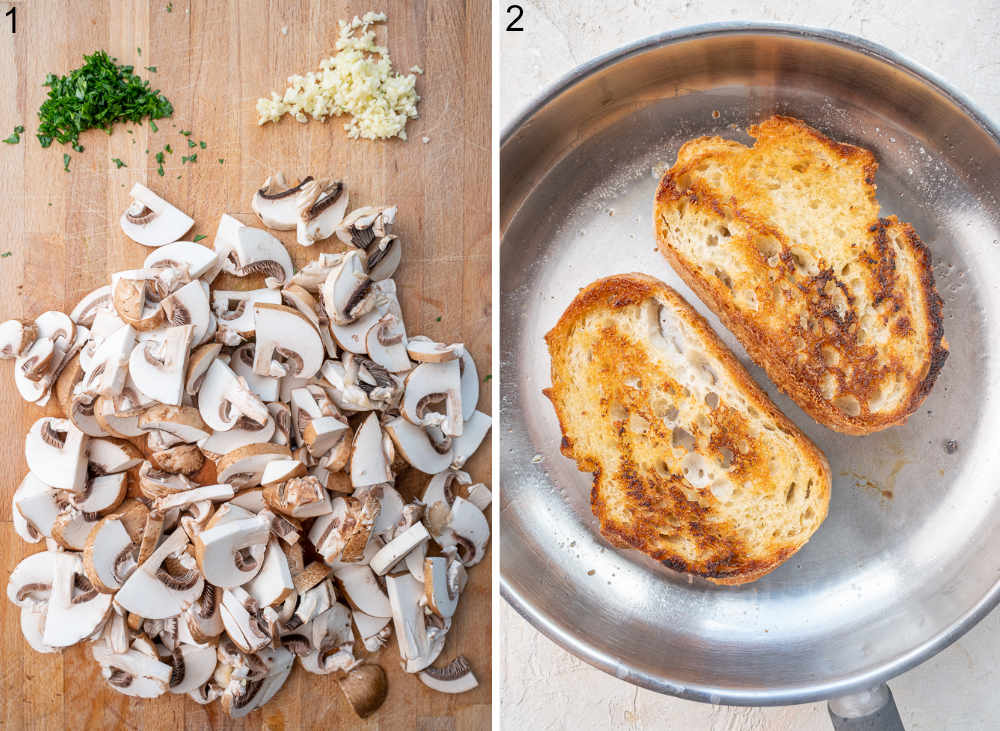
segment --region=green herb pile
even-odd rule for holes
[[[77,152],[84,150],[79,143],[79,135],[86,130],[97,128],[110,132],[116,122],[138,122],[147,117],[151,120],[172,116],[173,106],[159,91],[151,89],[149,82],[135,75],[131,65],[120,65],[103,50],[89,56],[84,55],[84,65],[61,77],[49,73],[44,83],[50,87],[48,97],[39,110],[38,138],[43,148],[47,147],[55,140],[63,144],[70,143]]]

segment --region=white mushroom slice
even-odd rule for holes
[[[197,408],[190,406],[175,406],[160,404],[145,411],[138,417],[138,426],[144,430],[156,430],[173,436],[181,443],[190,444],[209,437],[212,432],[202,419]]]
[[[314,618],[330,609],[335,603],[335,593],[330,581],[323,579],[314,586],[299,591],[299,600],[294,615],[302,624],[307,624]]]
[[[15,361],[14,376],[16,388],[26,401],[44,405],[48,402],[51,387],[68,361],[83,347],[89,333],[85,327],[79,327],[64,313],[56,311],[46,311],[33,320],[37,338]]]
[[[133,326],[137,331],[146,332],[160,327],[164,322],[164,313],[158,302],[151,295],[158,271],[141,269],[118,272],[112,275],[113,306],[116,314],[122,321]]]
[[[366,350],[371,359],[391,372],[397,373],[409,370],[412,366],[406,349],[407,341],[405,329],[401,320],[391,313],[387,313],[374,324],[366,335]]]
[[[140,650],[131,648],[123,653],[114,653],[102,643],[93,643],[91,652],[101,668],[102,676],[113,689],[128,696],[143,698],[155,698],[167,691],[172,667]]]
[[[257,653],[258,657],[264,658],[267,669],[266,675],[258,681],[251,681],[246,678],[237,678],[234,673],[221,698],[222,707],[233,718],[239,718],[264,705],[282,688],[293,666],[295,655],[283,647],[273,650],[266,648]]]
[[[459,597],[467,582],[467,576],[464,565],[457,559],[450,560],[446,557],[429,557],[424,559],[423,576],[426,606],[437,615],[446,620],[453,616],[456,610]]]
[[[405,503],[397,490],[390,483],[367,488],[367,492],[373,494],[378,500],[381,508],[373,529],[373,534],[378,535],[389,534],[403,519]],[[360,489],[354,497],[362,498]]]
[[[361,638],[366,650],[370,652],[376,652],[384,646],[391,635],[391,627],[388,626],[391,621],[391,617],[375,617],[356,609],[351,615],[358,633]]]
[[[312,620],[310,624],[314,631],[313,650],[300,658],[300,663],[307,672],[318,675],[325,675],[335,672],[348,670],[358,663],[353,653],[353,634],[350,628],[350,612],[342,605],[335,603],[332,607]],[[336,628],[327,632],[327,624],[335,624]],[[316,634],[324,634],[323,640],[316,640]],[[346,632],[342,629],[346,626]]]
[[[56,491],[46,485],[33,473],[29,472],[14,493],[12,500],[14,526],[20,536],[30,543],[36,543],[44,537],[50,538],[52,527],[60,512],[62,501]]]
[[[58,553],[51,556],[52,566],[51,590],[47,602],[46,619],[43,635],[43,644],[54,647],[68,647],[93,634],[104,621],[111,609],[112,595],[98,592],[85,576],[80,555],[71,553]]]
[[[298,243],[303,246],[311,246],[316,242],[330,237],[344,218],[349,202],[349,196],[341,181],[313,180],[304,185],[296,200],[298,218],[296,227]]]
[[[210,326],[211,312],[209,297],[209,288],[207,284],[199,280],[195,280],[186,284],[171,294],[163,298],[160,304],[164,312],[166,324],[175,326],[188,325],[193,325],[192,343],[199,343],[203,342]]]
[[[98,438],[89,440],[89,467],[92,473],[102,475],[123,472],[141,463],[143,458],[137,448],[129,442],[113,439]]]
[[[113,306],[111,302],[111,286],[103,285],[84,296],[71,311],[69,316],[76,324],[91,328],[98,313],[102,311],[106,313],[113,312]]]
[[[324,359],[325,349],[318,332],[311,321],[295,309],[281,305],[262,303],[254,303],[256,341],[254,371],[259,375],[284,376],[290,375],[301,378],[311,378],[320,368]]]
[[[121,216],[120,225],[126,236],[143,246],[156,247],[177,241],[193,226],[194,220],[141,184],[136,182],[130,192],[132,203]]]
[[[226,454],[217,465],[217,473],[219,481],[229,483],[238,488],[252,487],[259,485],[265,468],[270,461],[279,458],[290,458],[290,452],[287,447],[266,443],[243,446]]]
[[[466,692],[478,687],[478,681],[472,671],[468,662],[463,656],[459,656],[448,665],[443,668],[430,667],[418,673],[418,677],[427,687],[440,692],[454,694]]]
[[[270,441],[275,432],[276,426],[274,419],[269,415],[264,424],[260,425],[248,419],[240,420],[239,425],[226,431],[215,431],[208,437],[198,442],[199,448],[208,455],[217,460],[239,448],[254,444],[262,444]]]
[[[97,475],[89,479],[82,493],[73,496],[73,503],[77,509],[84,513],[103,517],[118,506],[124,499],[127,491],[126,473]]]
[[[354,487],[363,487],[392,481],[393,477],[390,467],[391,459],[387,457],[383,444],[382,432],[377,415],[373,412],[366,419],[355,435],[351,460],[351,482]]]
[[[279,394],[279,378],[269,375],[260,375],[254,372],[253,368],[255,357],[255,343],[245,343],[234,350],[230,362],[230,366],[238,376],[244,378],[252,391],[264,402],[272,402],[277,401]]]
[[[12,359],[23,355],[36,340],[38,331],[33,322],[11,319],[0,324],[0,359]]]
[[[80,385],[80,392],[88,396],[102,395],[112,398],[120,393],[128,375],[129,357],[135,345],[136,332],[129,324],[124,326],[106,338],[96,349],[91,357],[88,370]]]
[[[189,356],[184,389],[186,395],[195,396],[199,390],[210,366],[221,352],[222,343],[206,343],[195,348]]]
[[[85,542],[82,565],[87,577],[99,592],[111,594],[117,591],[136,567],[136,558],[138,546],[133,542],[120,519],[113,517],[102,519],[94,528]]]
[[[282,291],[282,298],[284,302],[293,307],[309,320],[318,332],[323,343],[328,357],[333,358],[337,357],[337,348],[329,329],[327,317],[325,311],[308,290],[298,284],[290,283],[285,286]]]
[[[222,594],[221,611],[222,622],[228,636],[243,653],[255,653],[271,642],[271,638],[262,625],[257,614],[259,608],[255,600],[243,588],[236,586],[224,590]]]
[[[354,382],[349,382],[345,367],[340,361],[326,360],[321,369],[322,378],[330,385],[330,392],[332,400],[337,407],[346,411],[369,411],[375,408],[374,404],[367,393]]]
[[[301,286],[312,294],[318,294],[324,281],[333,267],[339,264],[342,258],[342,253],[321,252],[316,260],[308,263],[301,269],[293,275],[291,283]]]
[[[139,414],[127,415],[127,412],[119,413],[116,409],[113,399],[97,397],[93,403],[94,417],[101,428],[108,434],[114,437],[123,438],[142,436],[143,432],[138,425]]]
[[[312,176],[307,176],[293,186],[285,181],[283,173],[279,172],[267,178],[263,186],[254,194],[251,205],[260,220],[266,227],[277,230],[295,230],[299,217],[297,199],[304,186],[313,180]]]
[[[210,680],[217,666],[217,652],[215,647],[210,645],[202,646],[191,644],[181,644],[174,648],[171,659],[172,668],[169,683],[169,692],[176,694],[183,694],[192,692],[204,685]]]
[[[29,605],[21,608],[20,619],[20,625],[23,636],[33,650],[44,654],[58,652],[60,648],[51,647],[43,642],[43,631],[46,618],[46,607],[42,605]]]
[[[479,509],[485,511],[491,503],[492,497],[491,492],[485,484],[481,483],[477,483],[467,487],[467,495],[466,499]]]
[[[246,518],[226,521],[207,527],[194,540],[195,552],[198,563],[207,581],[216,586],[226,588],[243,585],[254,578],[260,569],[269,535],[270,522],[256,514]]]
[[[415,549],[405,556],[404,561],[407,569],[414,578],[422,582],[424,581],[424,561],[426,557],[427,547],[428,543],[424,543],[417,546]]]
[[[29,468],[40,481],[53,488],[75,492],[82,491],[86,483],[87,461],[87,443],[89,438],[67,420],[44,417],[34,423],[26,436],[25,445],[25,457]]]
[[[422,603],[424,586],[407,573],[396,576],[386,576],[386,586],[394,623],[395,633],[398,639],[400,652],[408,672],[418,672],[431,664],[440,651],[435,645],[428,633]]]
[[[148,269],[167,267],[175,268],[186,267],[187,273],[192,279],[202,279],[210,283],[221,268],[217,255],[212,249],[190,241],[177,241],[155,249],[147,256],[143,263],[143,268]]]
[[[393,276],[401,261],[401,245],[396,235],[389,235],[373,241],[366,249],[366,268],[370,277],[377,282]]]
[[[445,549],[455,547],[463,564],[467,567],[477,564],[484,556],[490,534],[489,525],[482,511],[470,502],[460,497],[455,497],[451,509],[447,523],[441,533],[435,533],[432,527],[431,533],[440,546]]]
[[[102,341],[108,336],[128,323],[120,318],[113,307],[110,309],[98,309],[94,316],[91,332],[92,339],[95,341],[95,345]]]
[[[394,280],[388,279],[374,284],[375,296],[375,308],[371,310],[349,324],[341,325],[329,319],[329,328],[340,347],[349,352],[363,354],[367,352],[366,338],[369,330],[383,317],[388,314],[392,314],[402,321],[402,315],[397,296]]]
[[[227,484],[213,484],[195,487],[182,492],[164,495],[155,499],[154,508],[164,512],[174,508],[184,508],[196,503],[207,501],[219,502],[232,499],[235,494],[233,487]]]
[[[83,513],[72,505],[68,505],[62,511],[52,526],[51,537],[56,543],[66,550],[83,551],[88,536],[98,520],[98,516]]]
[[[305,519],[328,514],[333,510],[329,495],[317,479],[311,476],[296,477],[265,487],[263,493],[264,498],[270,508],[290,517]]]
[[[436,342],[424,336],[413,336],[407,343],[408,356],[414,361],[430,363],[439,363],[457,359],[461,357],[465,350],[463,345],[459,343],[448,345]]]
[[[129,372],[138,389],[147,396],[165,404],[180,405],[185,379],[187,360],[194,330],[193,324],[168,328],[158,337],[141,342],[133,349],[129,361]]]
[[[344,593],[354,606],[367,614],[378,617],[385,617],[392,616],[392,609],[386,593],[382,591],[374,574],[367,565],[344,565],[334,570],[334,575],[341,583]]]
[[[252,338],[255,334],[255,320],[254,305],[258,303],[281,304],[281,293],[273,289],[255,289],[257,290],[236,291],[214,290],[212,294],[212,310],[217,317],[219,328],[234,331],[244,338]]]
[[[241,416],[245,416],[250,420],[259,424],[265,425],[270,415],[266,407],[251,391],[245,381],[237,376],[230,368],[219,360],[214,360],[210,366],[198,393],[198,403],[200,414],[208,426],[217,431],[225,431],[234,427]]]
[[[222,263],[223,271],[241,277],[257,274],[265,276],[265,283],[268,288],[279,288],[290,279],[294,271],[290,256],[281,241],[264,230],[246,226],[228,216],[224,216],[219,225],[215,243],[215,249]]]
[[[458,359],[439,363],[421,363],[407,375],[404,394],[400,409],[403,416],[412,423],[418,426],[440,426],[444,434],[452,437],[461,435],[463,427],[461,393],[461,377]],[[440,400],[443,395],[447,413],[443,414],[427,411],[428,403]]]
[[[123,609],[148,619],[163,619],[177,615],[186,610],[201,596],[205,581],[194,560],[185,550],[188,545],[188,537],[182,529],[177,529],[162,542],[153,552],[129,577],[115,595],[115,603]]]
[[[384,426],[385,431],[389,434],[399,453],[408,463],[416,469],[427,474],[435,474],[447,468],[452,461],[453,455],[451,448],[443,452],[439,451],[431,441],[425,430],[411,423],[401,416],[388,421]]]
[[[492,426],[492,420],[490,416],[478,411],[473,411],[472,415],[465,421],[461,435],[453,438],[452,443],[452,467],[459,470],[465,463],[479,448]]]
[[[367,249],[373,242],[386,236],[395,220],[398,209],[394,206],[390,207],[382,206],[366,206],[354,210],[346,216],[337,228],[336,233],[340,240],[358,249]]]
[[[467,421],[471,419],[478,403],[480,384],[477,367],[470,353],[463,347],[462,353],[460,357],[461,387],[462,415],[463,420]]]
[[[95,437],[105,437],[111,435],[100,424],[96,418],[94,411],[95,399],[78,394],[72,397],[66,410],[69,421],[88,436]]]
[[[275,459],[268,463],[263,473],[261,480],[261,486],[266,487],[280,483],[293,478],[302,476],[306,474],[306,467],[299,460],[293,459]]]
[[[389,571],[411,551],[429,539],[429,535],[422,523],[418,522],[388,543],[376,553],[370,564],[370,568],[381,577]]]
[[[42,605],[47,602],[51,594],[55,562],[60,554],[54,551],[43,551],[28,556],[21,560],[8,577],[7,590],[7,599],[19,607]]]
[[[303,431],[303,438],[311,453],[317,456],[324,455],[340,442],[350,428],[348,424],[335,417],[322,417],[310,420]]]
[[[260,572],[246,585],[246,589],[261,607],[275,606],[281,603],[296,590],[294,585],[286,556],[276,539],[272,538],[269,542],[265,552]]]
[[[331,321],[339,325],[350,324],[375,307],[377,290],[373,286],[373,281],[367,274],[365,270],[362,251],[350,251],[345,253],[340,264],[332,269],[321,289],[326,312]]]

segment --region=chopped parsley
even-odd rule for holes
[[[121,159],[117,158],[112,158],[112,162],[115,164],[117,169],[121,169],[123,167],[127,167],[126,163],[124,163]]]
[[[189,148],[191,148],[196,147],[196,143],[192,140],[188,138],[187,143]]]
[[[206,238],[207,238],[207,236],[203,234],[198,234],[193,238],[193,242],[198,242]]]
[[[491,380],[492,376],[491,374],[487,374],[483,379],[483,383],[488,382]]]
[[[224,158],[219,158],[218,160],[219,164],[224,164]]]
[[[157,72],[157,67],[155,66],[148,66],[144,68],[148,71],[155,73]]]
[[[168,13],[172,13],[173,7],[173,6],[172,2],[169,2],[166,7],[166,12]]]
[[[180,130],[179,133],[184,136],[189,136],[193,133],[189,130]]]
[[[158,132],[158,127],[153,120],[150,120],[150,126],[152,130],[154,133]]]
[[[64,169],[66,172],[70,172],[69,164],[71,159],[71,157],[68,153],[64,153],[63,158],[64,165]]]
[[[189,156],[182,156],[181,160],[182,164],[189,162],[193,163],[197,161],[197,153],[194,153]]]
[[[8,251],[1,254],[0,253],[0,258],[6,258],[11,256],[13,252],[9,251]]]
[[[162,151],[156,153],[155,158],[158,163],[162,164],[164,161],[164,155]]]
[[[443,317],[439,316],[436,318],[436,322],[441,322],[442,318]]]
[[[139,122],[148,117],[155,132],[154,120],[171,116],[173,112],[172,104],[157,90],[152,89],[147,81],[134,74],[132,65],[120,65],[103,50],[85,57],[83,66],[73,70],[65,76],[47,74],[44,85],[49,87],[48,97],[38,111],[40,123],[37,136],[42,147],[49,147],[54,140],[64,144],[79,145],[79,134],[91,129],[99,128],[109,132],[117,122]]]
[[[165,144],[164,149],[168,154],[172,154],[173,150],[170,144]]]
[[[201,141],[200,140],[199,145],[201,149],[206,149],[207,147],[207,145],[205,141]]]
[[[157,169],[157,171],[158,175],[162,177],[162,176],[166,175],[162,164],[160,164]]]
[[[8,144],[16,144],[20,142],[20,135],[24,132],[25,128],[21,125],[15,126],[11,135],[2,141]]]

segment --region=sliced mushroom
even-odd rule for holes
[[[135,345],[136,331],[129,325],[125,325],[113,333],[98,346],[90,359],[88,370],[82,380],[79,392],[87,396],[94,397],[100,395],[108,397],[117,396],[121,391],[129,374],[128,365],[130,356]]]
[[[436,342],[424,336],[415,336],[408,341],[407,346],[408,355],[412,360],[424,363],[441,363],[461,358],[465,350],[463,344],[454,344],[448,345]]]
[[[101,668],[102,674],[108,684],[115,690],[126,695],[143,698],[156,698],[167,691],[171,675],[171,666],[140,650],[131,648],[124,653],[114,653],[101,643],[94,643],[91,652]]]
[[[298,218],[296,227],[298,243],[303,246],[311,246],[316,242],[330,237],[344,218],[349,200],[348,194],[341,181],[323,180],[311,180],[303,185],[300,193],[296,200]]]
[[[114,311],[111,299],[111,286],[103,285],[84,296],[71,311],[69,315],[72,321],[79,325],[91,328],[98,313],[102,311],[106,313]]]
[[[194,559],[186,550],[189,544],[188,537],[182,529],[177,529],[152,552],[129,577],[115,596],[115,603],[124,609],[149,619],[163,619],[180,614],[194,603],[202,594],[205,580]]]
[[[467,581],[467,575],[464,566],[460,560],[441,557],[428,557],[424,559],[423,576],[426,606],[441,618],[448,619],[453,616],[457,607],[459,596],[464,589]]]
[[[158,497],[154,500],[153,507],[157,510],[165,512],[174,508],[185,508],[204,501],[224,501],[233,499],[235,493],[231,485],[225,484],[214,484],[193,487],[185,491],[163,495]]]
[[[461,393],[461,377],[458,359],[439,363],[421,363],[407,375],[404,395],[401,405],[401,413],[407,420],[418,426],[439,426],[445,435],[454,437],[461,435],[463,427]],[[445,415],[428,411],[428,404],[444,400],[446,411]]]
[[[386,587],[392,613],[396,636],[399,640],[401,653],[407,672],[418,672],[433,663],[443,647],[444,633],[438,630],[428,631],[422,605],[423,585],[407,573],[394,576],[390,575],[386,577]]]
[[[142,463],[142,456],[138,449],[128,441],[110,438],[101,439],[91,439],[88,444],[89,450],[89,470],[96,475],[103,475],[124,472]]]
[[[211,249],[194,242],[184,241],[177,241],[156,249],[148,255],[143,263],[143,269],[153,269],[167,267],[176,268],[185,267],[188,275],[191,279],[200,279],[210,283],[221,269],[221,264],[216,253]]]
[[[345,678],[338,681],[338,685],[357,715],[361,718],[367,718],[377,711],[383,704],[387,696],[387,683],[385,673],[380,666],[372,664],[364,664],[350,670]]]
[[[51,590],[47,601],[46,620],[43,635],[44,644],[54,647],[68,647],[93,634],[104,621],[111,609],[112,595],[97,592],[86,577],[79,554],[66,552],[51,555]]]
[[[190,354],[185,379],[185,394],[192,397],[197,394],[210,366],[220,353],[223,346],[219,343],[206,343],[195,348]]]
[[[311,378],[320,368],[324,359],[325,349],[318,332],[310,320],[295,309],[281,305],[258,303],[254,305],[256,328],[256,340],[254,370],[258,375],[283,376],[291,375],[301,378]]]
[[[215,290],[212,294],[212,310],[217,317],[219,330],[228,330],[234,332],[243,338],[252,338],[255,334],[255,320],[254,305],[258,303],[281,304],[281,293],[273,289],[256,289],[243,291],[231,291]]]
[[[26,436],[25,445],[25,458],[32,473],[45,484],[57,489],[79,492],[83,490],[86,483],[87,461],[87,444],[89,438],[67,420],[44,417],[34,423]]]
[[[209,285],[199,280],[195,280],[184,285],[161,300],[160,305],[163,310],[166,324],[174,326],[193,325],[193,333],[191,337],[191,344],[203,343],[206,339],[210,328],[212,314],[209,299]]]
[[[192,482],[182,474],[173,474],[156,469],[150,462],[144,461],[139,470],[138,475],[140,489],[145,497],[152,500],[165,496],[190,490],[193,486]]]
[[[367,333],[365,342],[367,352],[371,359],[391,372],[397,373],[407,371],[412,367],[407,351],[407,339],[402,320],[391,313],[387,313],[378,320]]]
[[[144,332],[159,328],[165,321],[165,316],[159,301],[154,301],[151,285],[157,274],[157,270],[148,270],[142,269],[119,272],[112,276],[112,300],[115,312],[122,321],[132,326],[138,331]]]
[[[294,271],[290,257],[282,242],[264,230],[246,226],[225,214],[220,222],[215,242],[215,249],[222,263],[223,271],[241,277],[252,275],[264,275],[267,288],[279,288],[290,279]]]
[[[391,313],[402,321],[402,315],[396,292],[396,287],[394,281],[390,279],[373,283],[375,307],[362,315],[352,322],[347,324],[339,324],[328,318],[330,332],[339,345],[345,350],[359,354],[367,353],[366,337],[371,328],[384,316]]]
[[[232,428],[244,416],[251,421],[264,425],[270,416],[266,406],[251,391],[244,380],[240,378],[226,365],[219,360],[214,360],[211,365],[198,392],[198,403],[200,414],[207,425],[217,431],[225,431]]]
[[[136,385],[142,393],[164,404],[179,405],[182,397],[186,372],[187,360],[194,330],[193,324],[166,328],[161,335],[141,342],[133,349],[129,361],[129,372]]]
[[[279,397],[279,378],[269,375],[260,375],[253,371],[256,344],[247,342],[241,345],[233,351],[230,361],[230,366],[237,375],[245,379],[251,390],[264,402],[275,402]]]
[[[70,504],[63,508],[56,520],[52,523],[51,537],[58,545],[67,550],[74,551],[83,551],[89,534],[99,519],[95,514],[84,513],[74,506]]]
[[[217,473],[219,481],[229,483],[239,488],[252,487],[259,485],[265,468],[269,462],[275,459],[290,457],[290,452],[287,447],[268,443],[246,445],[226,454],[217,464]]]
[[[83,513],[103,517],[118,507],[125,498],[127,489],[127,479],[124,473],[97,475],[90,477],[82,492],[73,496],[72,501],[75,507]]]
[[[329,328],[329,320],[322,305],[303,287],[297,284],[291,283],[285,286],[282,291],[282,297],[283,301],[293,307],[309,320],[318,332],[325,348],[327,356],[333,358],[337,357],[337,348]]]
[[[387,235],[371,242],[366,250],[366,268],[370,277],[377,282],[387,279],[395,273],[401,261],[401,245],[396,235]]]
[[[362,253],[357,251],[346,252],[338,266],[332,268],[321,289],[326,312],[331,321],[339,325],[348,325],[374,308],[376,304],[376,291],[373,281],[366,273]]]
[[[257,653],[257,657],[264,659],[265,671],[263,677],[252,680],[237,677],[233,674],[221,697],[222,706],[232,718],[239,718],[264,705],[281,689],[291,671],[295,657],[290,651],[284,648],[273,649],[265,648]]]
[[[218,587],[225,588],[240,586],[253,579],[259,571],[268,540],[270,524],[266,519],[250,513],[249,517],[220,522],[201,531],[194,541],[195,553],[199,566],[207,581]]]
[[[417,674],[419,678],[427,687],[440,692],[453,694],[466,692],[478,686],[478,681],[473,673],[469,664],[464,656],[459,656],[443,668],[429,667]]]
[[[342,585],[344,593],[354,606],[369,615],[380,617],[392,616],[392,610],[386,593],[382,591],[374,574],[368,566],[363,565],[345,565],[335,569],[334,574]]]
[[[374,617],[358,610],[352,611],[352,617],[358,634],[361,638],[366,650],[370,652],[376,652],[386,644],[391,634],[391,617]]]
[[[268,543],[264,556],[260,572],[251,581],[246,584],[246,589],[261,607],[274,606],[282,603],[289,596],[295,592],[295,588],[286,556],[276,539],[272,538]]]
[[[227,454],[245,446],[267,443],[275,433],[276,424],[273,418],[269,413],[267,420],[262,425],[248,419],[239,419],[236,426],[226,431],[215,431],[208,437],[198,442],[199,448],[213,459],[217,461]]]
[[[245,589],[237,586],[224,589],[222,593],[221,614],[223,625],[228,636],[239,649],[246,653],[255,653],[270,643],[271,637],[264,627],[259,614],[259,605]]]
[[[211,433],[209,428],[200,416],[199,410],[191,406],[176,406],[161,404],[144,411],[139,417],[138,424],[143,430],[158,430],[174,436],[182,443],[189,444],[209,437]]]
[[[18,320],[8,320],[0,324],[0,359],[12,359],[23,355],[36,339],[39,332],[33,322]]]
[[[436,532],[431,525],[431,534],[442,548],[455,547],[463,564],[468,567],[476,564],[482,559],[489,541],[489,525],[481,510],[470,502],[460,497],[455,497],[453,501],[447,522],[441,531]]]
[[[31,648],[37,652],[44,654],[59,652],[61,648],[52,647],[44,643],[43,634],[46,617],[46,605],[28,605],[22,607],[20,611],[20,625],[22,634]]]
[[[265,487],[263,492],[264,498],[270,508],[288,516],[301,519],[316,517],[330,513],[332,509],[329,495],[316,478],[311,476],[305,476],[292,478],[282,482]]]
[[[462,434],[452,439],[452,467],[459,470],[465,463],[479,448],[492,426],[492,421],[491,417],[479,411],[473,411],[472,415],[464,422]]]
[[[83,568],[89,580],[99,592],[112,594],[118,590],[137,566],[137,555],[138,547],[132,540],[120,519],[115,517],[109,517],[101,520],[91,532],[86,542],[83,555]]]
[[[431,441],[426,431],[420,427],[416,426],[400,416],[385,423],[384,428],[393,441],[399,454],[412,466],[418,470],[427,474],[435,474],[447,468],[452,461],[453,453],[450,447],[445,451],[439,451]]]
[[[120,224],[124,234],[137,243],[145,246],[156,247],[178,241],[194,224],[194,220],[158,196],[140,183],[135,183],[130,192],[132,203],[121,216]]]
[[[78,327],[66,314],[56,311],[46,311],[33,320],[37,336],[34,342],[15,360],[14,375],[15,384],[22,397],[27,401],[43,405],[48,402],[51,387],[69,360],[81,349],[89,334],[85,327]]]
[[[116,407],[113,399],[98,396],[93,403],[93,416],[102,430],[113,437],[126,438],[139,436],[143,433],[138,424],[139,413],[119,412]]]
[[[355,434],[351,462],[351,481],[356,488],[388,482],[394,479],[390,468],[391,458],[387,458],[383,441],[382,433],[377,416],[373,413],[369,415]]]
[[[252,208],[260,220],[266,227],[277,230],[294,230],[299,219],[297,199],[304,186],[313,180],[312,176],[307,176],[294,185],[286,182],[283,173],[278,172],[267,178],[264,184],[254,195],[252,201]]]
[[[375,241],[388,235],[390,229],[395,220],[397,210],[395,206],[390,207],[382,206],[366,206],[354,210],[344,218],[336,230],[336,234],[341,241],[358,249],[366,249]]]
[[[422,523],[418,522],[392,540],[376,553],[369,565],[376,574],[381,576],[387,573],[408,554],[418,546],[431,538]]]
[[[172,667],[169,683],[169,692],[176,694],[190,693],[203,686],[210,680],[217,666],[217,652],[214,646],[199,646],[191,644],[182,644],[175,647],[171,654],[170,663]]]
[[[176,446],[154,452],[150,456],[150,460],[157,469],[170,473],[177,474],[191,475],[199,471],[204,463],[204,454],[195,444],[181,444]]]
[[[45,484],[33,473],[29,471],[15,492],[12,499],[14,527],[26,541],[34,543],[51,536],[52,527],[65,501],[57,491]]]

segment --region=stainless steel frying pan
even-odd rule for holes
[[[501,224],[502,594],[527,620],[562,646],[588,662],[631,683],[685,698],[731,704],[784,704],[851,696],[835,705],[835,723],[879,709],[895,713],[883,682],[946,647],[987,613],[1000,599],[1000,385],[1000,134],[969,100],[924,69],[866,41],[837,33],[788,26],[710,25],[658,36],[592,61],[549,90],[504,133],[501,152]],[[873,149],[880,163],[877,181],[882,209],[913,223],[931,249],[952,354],[927,402],[905,425],[863,438],[842,436],[816,424],[775,388],[655,251],[650,210],[659,173],[673,162],[680,143],[698,135],[717,134],[747,141],[743,128],[775,112],[798,116],[833,137]],[[751,585],[725,589],[672,572],[636,552],[615,550],[601,540],[588,503],[591,479],[558,453],[559,429],[541,389],[549,384],[549,359],[542,339],[580,287],[603,275],[639,270],[667,280],[699,308],[780,406],[827,454],[835,475],[829,517],[807,546],[778,570]]]

